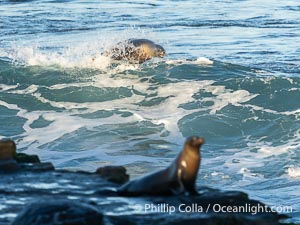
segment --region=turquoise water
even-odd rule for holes
[[[270,0],[263,3],[257,0],[245,1],[230,0],[226,1],[198,1],[194,0],[178,1],[58,1],[0,1],[0,138],[12,138],[16,141],[20,151],[37,154],[44,160],[53,162],[57,168],[82,169],[92,171],[103,165],[125,165],[132,177],[167,166],[180,150],[186,137],[193,135],[203,136],[207,141],[202,150],[202,162],[197,184],[230,190],[244,190],[252,197],[274,206],[292,206],[294,210],[289,221],[300,222],[300,165],[300,58],[300,2]],[[99,53],[117,42],[131,37],[151,39],[164,46],[168,54],[164,59],[155,59],[142,65],[116,64]]]

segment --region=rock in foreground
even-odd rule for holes
[[[126,174],[126,170],[124,167],[120,166],[106,166],[97,169],[96,174],[98,174],[103,178],[111,182],[119,184],[123,184],[129,181],[129,176],[130,175]]]
[[[111,166],[98,169],[95,173],[62,171],[55,170],[52,164],[40,162],[37,156],[16,153],[13,141],[0,142],[0,170],[1,174],[0,179],[0,225],[78,225],[123,224],[141,225],[173,224],[230,225],[277,225],[282,224],[279,220],[285,217],[273,212],[262,203],[248,198],[247,194],[240,192],[224,192],[206,187],[198,188],[199,195],[187,196],[183,195],[173,196],[147,196],[133,197],[119,196],[117,192],[119,185],[127,181],[128,177],[125,167],[115,167]],[[264,210],[257,211],[260,207]],[[238,207],[237,211],[232,209]]]
[[[127,197],[119,197],[115,191],[118,185],[109,182],[94,173],[81,173],[62,171],[56,171],[36,172],[28,171],[19,172],[12,174],[7,174],[0,176],[0,205],[5,206],[0,212],[3,215],[19,214],[19,212],[25,209],[22,214],[15,219],[13,225],[78,225],[93,224],[84,222],[86,218],[82,215],[82,221],[69,223],[69,210],[64,218],[61,208],[65,203],[61,202],[61,199],[70,199],[66,205],[71,210],[74,206],[74,213],[77,208],[84,211],[86,207],[95,209],[103,215],[103,224],[133,224],[137,225],[152,224],[191,224],[212,225],[216,224],[221,225],[261,225],[265,224],[272,225],[279,225],[282,217],[276,213],[266,212],[253,213],[253,212],[236,213],[232,212],[214,212],[211,207],[206,213],[209,204],[213,205],[228,206],[248,206],[256,207],[259,205],[264,206],[264,203],[249,199],[247,195],[241,192],[223,192],[218,190],[205,187],[197,188],[200,193],[198,196],[175,196]],[[179,211],[180,205],[184,205],[183,208],[189,207],[201,206],[203,211],[188,212],[188,208],[183,212]],[[6,218],[2,216],[0,219],[0,225],[10,225],[14,218],[10,217]],[[59,214],[60,223],[45,223],[48,221],[54,221]],[[167,209],[175,208],[175,211],[167,211]],[[30,204],[30,202],[39,202],[36,204]],[[48,217],[40,216],[48,214]],[[92,215],[98,217],[97,213]]]
[[[16,154],[16,145],[13,141],[8,139],[9,140],[0,140],[0,160],[6,160],[13,159]]]
[[[54,170],[54,166],[49,162],[40,162],[39,156],[35,155],[30,155],[23,153],[17,153],[16,150],[16,145],[14,141],[7,139],[9,140],[0,140],[0,173],[11,173],[24,171],[28,170],[29,171],[36,171],[34,172],[41,171],[39,172]]]
[[[46,199],[44,200],[35,202],[26,207],[26,208],[15,220],[11,225],[82,225],[86,224],[89,225],[102,225],[102,214],[100,213],[94,208],[89,205],[82,203],[77,203],[73,201],[65,200],[56,200]]]

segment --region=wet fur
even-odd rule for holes
[[[103,55],[108,56],[115,60],[125,60],[131,63],[142,63],[154,57],[163,57],[165,53],[165,50],[159,45],[158,45],[151,41],[146,39],[130,39],[123,42],[118,43],[115,47],[104,52]]]

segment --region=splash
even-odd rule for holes
[[[294,166],[289,168],[288,169],[287,171],[289,176],[293,178],[300,178],[300,167],[298,167]]]
[[[214,64],[214,61],[208,58],[204,57],[199,57],[195,60],[179,59],[170,59],[166,61],[166,64],[173,65],[178,65],[185,64],[206,66],[210,66]]]
[[[102,55],[102,53],[116,45],[118,43],[127,39],[134,38],[144,38],[152,40],[156,43],[158,39],[152,31],[133,27],[131,27],[121,32],[108,32],[102,35],[97,36],[97,38],[89,39],[85,42],[67,43],[69,44],[58,48],[56,41],[55,43],[42,44],[46,41],[43,39],[37,39],[30,42],[22,41],[15,42],[9,47],[0,50],[0,57],[9,58],[16,66],[57,66],[63,68],[84,68],[104,70],[109,69],[114,62],[109,56]],[[121,63],[123,64],[120,69],[126,68],[132,69],[132,65],[125,63]]]
[[[76,46],[64,48],[60,50],[53,49],[50,51],[44,51],[43,48],[36,45],[27,47],[21,46],[15,46],[7,53],[6,57],[11,58],[14,64],[20,66],[58,66],[64,68],[83,68],[104,69],[108,67],[111,63],[111,58],[107,57],[101,55],[102,50],[101,43],[95,43],[93,44],[89,43]]]
[[[212,65],[214,62],[211,60],[205,57],[199,57],[198,59],[197,57],[196,63],[198,63],[202,65]]]

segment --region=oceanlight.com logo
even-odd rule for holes
[[[137,205],[136,208],[147,213],[166,213],[170,214],[177,213],[249,213],[253,215],[260,213],[271,213],[275,212],[280,213],[292,213],[293,209],[292,206],[269,206],[258,204],[254,205],[248,204],[233,206],[235,205],[223,205],[215,203],[216,204],[210,204],[203,206],[196,203],[187,205],[189,204],[172,205],[164,203],[160,204],[154,204],[150,203],[152,204]]]

